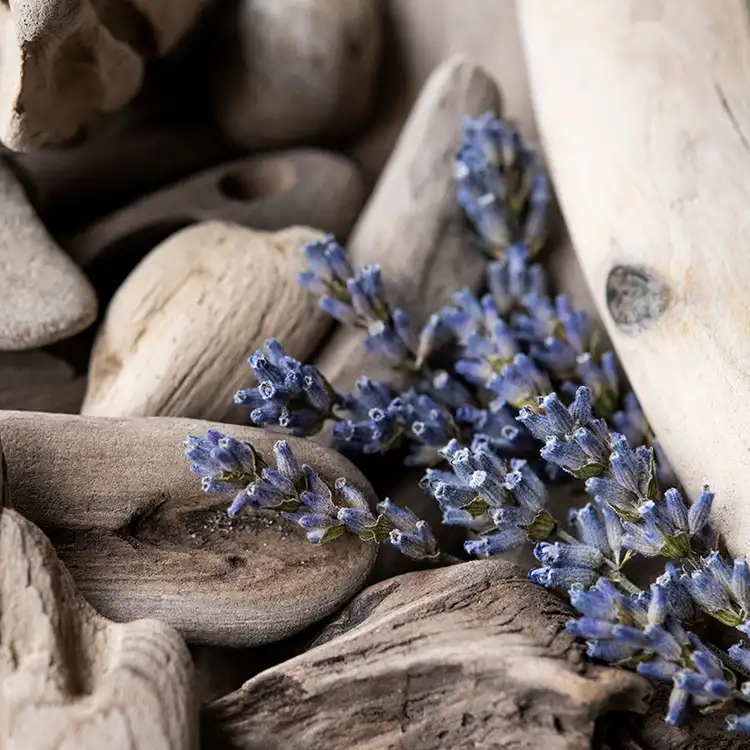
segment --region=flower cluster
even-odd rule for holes
[[[638,673],[658,680],[671,681],[673,685],[666,721],[671,724],[678,724],[689,704],[702,707],[725,702],[733,696],[734,686],[719,659],[696,636],[681,625],[680,620],[689,614],[691,604],[679,582],[675,582],[670,570],[651,587],[651,592],[627,596],[620,592],[612,582],[603,577],[589,590],[580,584],[574,585],[569,592],[572,605],[581,613],[582,617],[567,624],[569,631],[587,641],[587,649],[590,657],[620,665],[636,664]]]
[[[411,367],[425,359],[434,345],[438,332],[438,320],[431,320],[419,332],[412,324],[406,312],[399,308],[392,309],[387,301],[380,267],[376,265],[364,267],[356,273],[350,265],[345,252],[331,234],[320,241],[309,242],[301,250],[309,267],[298,275],[299,283],[307,290],[317,296],[319,307],[341,323],[358,327],[368,331],[363,344],[368,351],[398,366]]]
[[[410,510],[400,508],[387,499],[377,504],[377,517],[370,511],[365,495],[345,478],[338,478],[331,487],[311,466],[299,463],[287,441],[277,441],[274,446],[275,467],[267,465],[251,445],[210,429],[205,437],[189,436],[185,443],[185,452],[194,473],[202,478],[202,488],[208,494],[226,497],[230,504],[228,510],[229,516],[236,516],[248,510],[277,512],[303,529],[309,541],[316,543],[330,542],[347,533],[355,534],[364,541],[376,543],[387,541],[407,556],[416,559],[435,560],[440,556],[434,534],[427,523],[417,518]]]
[[[576,309],[564,295],[554,296],[544,268],[532,260],[546,238],[550,184],[536,157],[513,126],[488,114],[463,123],[463,143],[454,161],[458,200],[492,261],[487,265],[486,294],[458,291],[450,304],[430,315],[421,328],[402,309],[391,306],[379,266],[355,269],[332,235],[301,248],[308,265],[298,280],[337,321],[363,331],[363,347],[389,364],[395,377],[384,383],[362,376],[351,394],[338,393],[318,370],[287,355],[273,338],[249,359],[259,385],[236,394],[235,403],[247,405],[254,424],[279,426],[299,435],[312,435],[331,420],[333,436],[347,449],[372,454],[408,446],[408,463],[429,465],[421,485],[441,507],[443,523],[466,528],[465,553],[484,558],[529,544],[540,564],[528,573],[537,584],[567,590],[580,616],[567,627],[586,641],[589,656],[672,684],[667,722],[679,723],[688,707],[719,709],[733,701],[750,702],[750,683],[737,687],[736,673],[750,677],[750,650],[741,641],[725,652],[703,643],[694,632],[708,616],[750,635],[750,571],[744,558],[729,559],[709,521],[714,496],[707,487],[688,506],[634,394],[626,389],[613,352],[602,351],[586,312]],[[324,543],[350,533],[375,544],[387,541],[415,560],[446,561],[428,524],[386,499],[370,511],[363,493],[343,478],[330,485],[311,466],[299,465],[286,441],[275,443],[275,467],[267,465],[249,444],[211,430],[186,442],[186,453],[206,492],[226,497],[231,515],[250,510],[274,511],[302,527],[311,542]],[[547,485],[570,477],[583,482],[593,501],[557,520]],[[635,556],[666,558],[666,569],[644,593],[625,574]],[[730,730],[750,732],[750,713],[728,717]]]
[[[366,453],[383,453],[408,439],[417,445],[406,462],[418,464],[431,460],[433,453],[429,447],[444,444],[458,433],[451,411],[430,395],[412,388],[396,396],[387,385],[362,377],[356,383],[357,394],[343,397],[342,408],[352,414],[352,419],[338,421],[332,428],[332,435],[349,448]],[[443,382],[442,388],[447,390],[452,387]]]
[[[456,156],[454,174],[457,184],[457,200],[486,244],[488,253],[497,257],[515,243],[524,242],[535,252],[541,247],[546,237],[550,197],[548,176],[540,167],[536,154],[526,145],[515,127],[498,119],[490,112],[476,118],[465,118],[462,126],[463,144]]]
[[[301,436],[313,434],[319,431],[325,420],[331,416],[334,405],[340,401],[340,397],[316,368],[301,363],[288,355],[276,339],[268,339],[265,343],[265,352],[258,350],[247,360],[259,384],[255,388],[235,392],[234,403],[250,407],[250,418],[253,423],[260,426],[277,424],[294,434]]]
[[[423,480],[423,487],[433,495],[440,506],[445,524],[464,526],[480,533],[479,538],[465,542],[466,552],[484,557],[503,552],[522,545],[528,540],[548,538],[554,529],[551,517],[545,510],[547,499],[546,487],[525,460],[512,460],[507,467],[506,462],[498,456],[487,441],[476,438],[471,447],[463,447],[454,439],[441,452],[452,470],[428,469]]]

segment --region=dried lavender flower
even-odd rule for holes
[[[288,355],[276,339],[268,339],[264,344],[265,351],[258,350],[248,360],[255,376],[259,382],[258,386],[234,393],[234,403],[250,407],[250,419],[256,426],[277,425],[288,430],[293,434],[302,436],[316,433],[322,428],[324,421],[332,416],[333,408],[341,398],[317,369],[309,365],[304,365]]]
[[[514,126],[497,118],[490,112],[476,118],[465,118],[462,126],[463,144],[456,155],[454,174],[457,184],[457,199],[486,245],[488,254],[499,257],[512,245],[518,242],[526,242],[535,253],[542,245],[547,233],[547,218],[550,200],[549,182],[534,153],[524,142]]]

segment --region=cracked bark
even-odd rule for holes
[[[556,750],[590,747],[596,719],[609,710],[642,710],[650,687],[641,677],[624,671],[598,667],[585,661],[581,646],[563,628],[571,612],[556,596],[530,583],[521,569],[502,561],[487,560],[431,571],[412,573],[382,582],[364,591],[324,630],[306,653],[255,676],[238,690],[204,708],[204,742],[211,747],[241,750],[384,748],[416,750],[476,748],[541,748]]]

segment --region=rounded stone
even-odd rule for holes
[[[81,331],[94,321],[97,311],[97,301],[93,288],[79,269],[54,242],[31,207],[21,186],[7,166],[0,160],[0,350],[20,350],[40,347],[71,336]]]

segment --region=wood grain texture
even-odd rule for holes
[[[9,168],[0,160],[0,350],[20,350],[40,347],[78,333],[92,323],[97,314],[97,301],[93,289],[84,275],[54,242],[31,207],[22,188]],[[6,12],[0,4],[0,16]]]
[[[249,441],[265,457],[269,459],[276,436],[264,430],[183,419],[108,419],[20,412],[0,412],[0,432],[7,459],[15,507],[48,532],[84,597],[104,615],[118,621],[151,616],[168,622],[191,641],[241,647],[282,639],[333,612],[359,590],[373,565],[375,549],[350,537],[322,547],[308,543],[300,527],[267,514],[248,515],[234,522],[227,518],[225,501],[202,494],[199,481],[189,471],[182,444],[188,434],[204,434],[210,427]],[[372,490],[364,477],[343,457],[306,440],[289,438],[296,455],[331,481],[345,475],[374,502]]]
[[[747,297],[750,290],[750,273],[745,258],[750,219],[748,212],[750,160],[750,97],[746,83],[750,74],[750,20],[745,2],[704,3],[697,1],[620,2],[520,0],[518,4],[537,115],[560,202],[590,288],[622,361],[648,417],[681,481],[693,496],[706,481],[716,492],[715,517],[735,553],[750,553],[750,515],[744,466],[750,438],[750,398]]]
[[[110,304],[92,352],[87,393],[81,413],[96,416],[188,416],[221,420],[233,414],[233,420],[247,422],[247,410],[233,406],[233,392],[254,382],[246,359],[269,337],[279,338],[291,356],[304,360],[327,330],[329,320],[297,283],[296,274],[304,265],[299,249],[306,242],[321,236],[317,230],[295,227],[276,233],[257,232],[231,223],[207,222],[178,232],[153,250],[126,279]]]
[[[463,750],[468,748],[578,750],[590,747],[595,718],[608,709],[641,710],[649,687],[643,678],[625,671],[594,666],[584,660],[581,646],[563,629],[570,610],[551,593],[531,584],[520,569],[498,559],[464,564],[444,569],[406,574],[365,589],[320,636],[308,652],[257,675],[234,692],[204,709],[204,735],[213,747],[240,750],[322,749]]]
[[[174,630],[162,622],[148,619],[121,625],[106,620],[83,600],[48,540],[37,527],[10,508],[0,507],[0,720],[0,747],[45,750],[186,750],[198,749],[198,706],[195,693],[193,667],[187,648]]]
[[[482,282],[485,263],[483,256],[470,247],[471,234],[456,201],[452,169],[455,152],[460,142],[460,124],[463,116],[498,109],[500,104],[497,86],[482,69],[463,57],[455,57],[439,66],[426,84],[406,124],[395,149],[348,242],[349,258],[358,266],[377,263],[381,265],[391,304],[405,308],[421,326],[429,314],[447,302],[454,291],[466,286],[476,287]],[[384,367],[360,346],[361,334],[342,328],[335,335],[315,363],[337,389],[349,391],[362,373],[378,378]]]
[[[259,230],[273,231],[296,225],[309,226],[344,237],[348,235],[366,199],[366,188],[355,164],[342,155],[313,149],[301,149],[228,162],[199,173],[145,197],[103,218],[78,234],[62,242],[63,246],[79,264],[85,267],[93,262],[106,263],[118,254],[138,252],[141,256],[179,229],[203,221],[216,220],[229,221]]]

